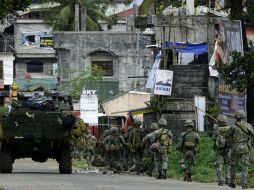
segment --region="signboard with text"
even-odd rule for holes
[[[91,126],[97,126],[98,124],[98,102],[97,91],[95,90],[84,90],[81,95],[80,102],[80,116],[84,122],[88,123]]]
[[[156,77],[154,90],[154,94],[159,95],[171,96],[172,91],[173,77],[173,71],[167,70],[157,70],[156,73]]]

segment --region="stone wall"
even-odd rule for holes
[[[57,54],[61,81],[68,81],[79,75],[83,71],[90,67],[93,60],[105,61],[112,60],[113,62],[113,76],[104,77],[104,80],[119,81],[119,87],[122,92],[135,87],[135,84],[144,85],[146,80],[143,76],[145,71],[142,66],[144,61],[150,56],[149,51],[145,46],[151,43],[150,37],[140,36],[138,52],[136,48],[137,37],[133,33],[121,32],[55,32],[54,35],[55,47]],[[134,76],[140,76],[140,78],[128,78]]]
[[[173,65],[168,69],[174,71],[173,83],[172,96],[155,96],[160,100],[157,108],[158,112],[154,113],[144,114],[144,122],[146,127],[152,122],[156,122],[161,117],[165,118],[168,123],[168,128],[174,133],[175,137],[178,137],[184,129],[184,123],[186,119],[190,119],[195,120],[195,107],[193,106],[194,102],[194,96],[197,95],[206,97],[207,105],[210,97],[208,87],[209,78],[208,71],[208,65],[202,64],[204,65]]]

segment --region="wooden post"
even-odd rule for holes
[[[75,31],[80,31],[80,19],[79,14],[80,16],[79,11],[79,4],[75,4]]]

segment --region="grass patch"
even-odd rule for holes
[[[201,141],[199,148],[199,153],[197,154],[195,167],[194,168],[194,173],[193,178],[195,181],[202,182],[212,182],[216,181],[216,173],[214,165],[214,155],[212,147],[213,143],[211,139],[208,137],[203,137],[202,136]],[[169,156],[169,167],[167,175],[170,178],[178,179],[182,179],[183,178],[183,174],[179,164],[179,160],[180,160],[182,156],[181,153],[180,153],[176,151],[174,146],[173,146],[170,151]]]
[[[206,136],[202,136],[200,145],[199,146],[199,152],[197,155],[196,159],[196,163],[194,167],[194,172],[193,177],[194,181],[205,183],[207,183],[216,182],[217,178],[216,174],[216,170],[214,165],[215,159],[213,148],[213,142],[211,138]],[[181,154],[176,151],[174,146],[173,146],[170,151],[169,156],[169,166],[167,176],[170,178],[177,179],[181,179],[183,178],[183,174],[179,165],[179,161],[181,158]],[[254,149],[252,149],[250,156],[250,162],[251,164],[249,168],[249,187],[254,187]],[[238,174],[239,176],[240,171],[239,169]]]
[[[85,159],[83,160],[79,160],[73,159],[73,165],[74,167],[83,168],[83,169],[88,168],[88,165],[86,160]]]

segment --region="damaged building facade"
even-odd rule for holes
[[[135,88],[144,88],[147,75],[147,69],[143,64],[149,60],[150,55],[146,45],[151,44],[151,37],[141,35],[138,40],[136,35],[132,32],[54,32],[54,40],[55,44],[54,47],[57,53],[57,57],[59,68],[60,83],[65,83],[77,77],[85,71],[89,71],[92,65],[100,66],[104,72],[103,80],[105,84],[110,81],[115,83],[118,92],[123,92]],[[108,92],[112,96],[117,95],[116,92],[110,90],[109,87]]]

